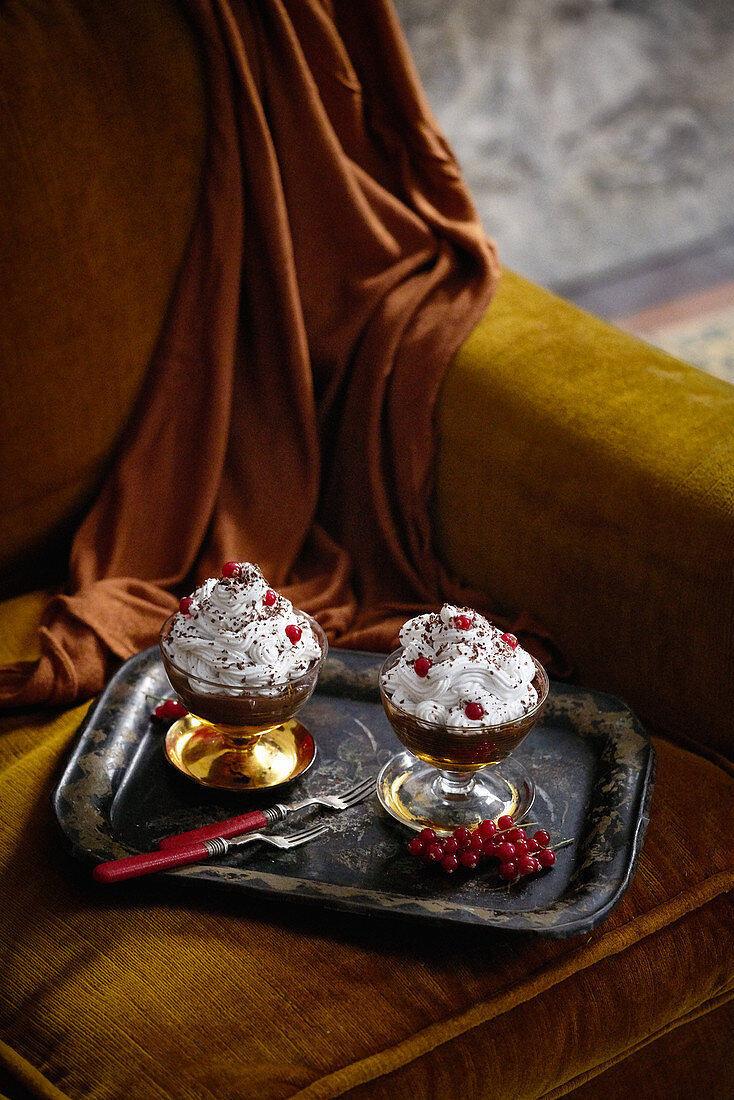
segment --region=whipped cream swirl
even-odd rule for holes
[[[444,604],[440,612],[421,615],[409,620],[399,634],[403,649],[397,662],[383,674],[382,687],[395,705],[422,720],[470,728],[513,720],[530,711],[538,703],[538,695],[532,683],[537,671],[533,660],[511,634],[503,634],[476,610]]]
[[[231,563],[233,575],[208,579],[182,602],[163,645],[167,656],[176,667],[188,675],[192,689],[202,693],[240,694],[253,691],[266,695],[303,675],[322,655],[321,645],[308,617],[294,608],[289,600],[269,587],[257,564]]]

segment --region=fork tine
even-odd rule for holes
[[[356,790],[360,789],[364,787],[370,787],[374,785],[376,780],[374,775],[370,775],[360,782],[356,784],[352,790]]]
[[[280,838],[286,841],[289,847],[299,845],[318,836],[327,831],[327,825],[317,825],[291,834],[286,837]]]
[[[370,788],[374,785],[375,781],[374,777],[370,776],[356,784],[342,793],[339,797],[343,799],[351,798],[365,790]]]
[[[374,787],[375,782],[374,777],[369,777],[340,796],[341,800],[347,805],[351,805],[360,800],[370,792]]]

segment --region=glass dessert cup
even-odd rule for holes
[[[382,687],[383,673],[399,660],[401,649],[386,658],[380,673],[380,690],[384,710],[396,735],[408,751],[394,756],[383,768],[377,780],[377,792],[383,808],[395,818],[417,831],[429,826],[444,836],[460,825],[472,828],[485,819],[495,820],[503,814],[511,814],[518,823],[528,814],[535,796],[535,787],[531,777],[511,755],[528,735],[539,720],[547,702],[550,685],[545,671],[535,659],[536,674],[532,682],[538,694],[538,702],[529,712],[514,720],[498,723],[476,723],[469,727],[455,726],[419,719],[393,703]]]
[[[163,648],[175,616],[170,616],[160,632],[160,650],[165,670],[172,687],[189,713],[171,725],[165,738],[165,752],[170,762],[188,777],[207,787],[236,791],[269,789],[290,781],[304,774],[314,761],[317,750],[312,736],[295,716],[314,691],[328,648],[326,636],[317,621],[305,615],[321,647],[321,655],[300,675],[283,683],[251,688],[228,687],[193,676],[176,665]]]

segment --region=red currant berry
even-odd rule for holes
[[[539,850],[540,846],[537,841],[533,838],[528,838],[525,843],[526,843],[527,851],[529,854],[533,854]]]
[[[505,633],[501,635],[501,639],[507,643],[513,651],[518,645],[518,640],[513,634],[509,633]]]
[[[550,844],[550,834],[545,830],[539,830],[535,832],[533,837],[540,847],[545,848]]]
[[[432,662],[424,656],[420,656],[415,661],[413,666],[416,675],[421,678],[426,677],[432,666]]]
[[[454,831],[453,836],[459,846],[460,849],[465,849],[469,847],[471,843],[471,834],[469,829],[463,826],[459,826]]]
[[[484,840],[479,832],[477,830],[471,834],[470,849],[478,853],[483,850]]]
[[[464,709],[464,712],[467,718],[471,720],[479,720],[484,716],[485,712],[483,707],[480,703],[473,701],[467,704]]]
[[[556,861],[556,856],[554,851],[550,849],[544,848],[538,852],[537,861],[542,867],[550,867],[554,865]]]
[[[536,862],[533,857],[524,854],[517,862],[516,866],[518,871],[521,875],[527,875],[533,873]]]
[[[533,862],[533,871],[538,873],[541,869],[541,865],[539,861],[536,857],[530,857]]]
[[[476,868],[478,861],[478,853],[471,849],[464,849],[459,856],[459,861],[462,866],[469,869],[472,869]]]
[[[458,842],[454,836],[450,836],[443,841],[444,850],[447,855],[455,855],[460,849]]]
[[[457,629],[467,630],[471,628],[472,624],[471,618],[467,615],[461,614],[454,619],[454,624]]]
[[[441,861],[441,865],[444,871],[450,874],[454,872],[459,865],[459,861],[455,854],[445,854]]]
[[[526,840],[526,834],[525,830],[519,827],[515,827],[508,831],[507,837],[510,841],[515,842],[518,840]]]
[[[486,840],[492,838],[497,831],[497,826],[493,820],[484,820],[478,825],[478,830],[481,836]]]
[[[510,842],[504,840],[497,850],[499,856],[502,862],[511,861],[516,853],[515,845]]]
[[[226,578],[235,578],[240,576],[241,572],[239,563],[235,561],[227,561],[222,568],[222,576]]]
[[[515,848],[517,856],[523,856],[528,854],[528,845],[526,840],[522,839],[518,839],[513,841]]]
[[[418,837],[427,845],[438,839],[435,832],[432,828],[423,828],[418,834]]]
[[[300,640],[302,633],[301,629],[292,623],[285,628],[285,634],[294,645]]]
[[[424,842],[418,837],[414,837],[408,844],[408,850],[412,856],[420,856],[424,853],[425,846]]]
[[[514,824],[514,818],[510,815],[503,815],[498,818],[497,823],[499,829],[504,830],[512,828]]]
[[[517,868],[515,863],[511,861],[507,861],[500,864],[498,871],[499,876],[503,881],[511,882],[515,880],[518,876]]]
[[[174,700],[170,699],[162,702],[157,705],[154,710],[154,715],[158,718],[165,720],[177,719],[185,716],[188,712],[186,708],[180,703]]]
[[[263,601],[266,606],[271,607],[276,603],[277,599],[277,594],[272,589],[268,589],[263,597]]]
[[[445,852],[442,844],[438,841],[434,841],[427,846],[425,853],[426,857],[429,862],[439,862],[443,859]]]
[[[184,615],[190,615],[190,609],[193,603],[193,599],[190,595],[181,599],[179,603],[179,612]]]
[[[495,838],[491,838],[484,841],[482,849],[482,855],[488,857],[496,857],[498,853],[498,846],[495,842]]]

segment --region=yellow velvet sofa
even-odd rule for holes
[[[584,685],[622,696],[653,733],[658,765],[649,825],[636,876],[616,911],[590,933],[559,941],[465,927],[459,931],[192,892],[185,882],[147,880],[113,892],[98,886],[69,855],[50,800],[88,706],[0,715],[0,1095],[65,1100],[272,1100],[283,1097],[486,1098],[729,1097],[732,1066],[732,752],[734,597],[734,389],[632,339],[506,271],[494,302],[451,366],[441,395],[435,520],[438,541],[449,568],[486,591],[491,604],[509,614],[526,609],[548,625]],[[108,464],[146,372],[194,211],[204,145],[204,91],[192,31],[173,0],[7,0],[0,8],[0,160],[2,318],[0,322],[0,493],[0,661],[37,656],[37,625],[47,590],[62,581],[69,536]]]

